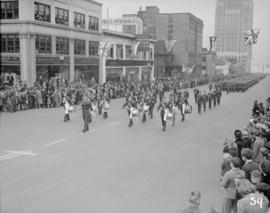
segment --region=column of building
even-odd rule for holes
[[[75,73],[74,68],[75,70],[74,55],[74,39],[72,39],[74,38],[70,39],[69,48],[69,54],[70,58],[69,65],[69,78],[71,82],[73,82],[75,78]]]
[[[20,35],[20,53],[21,59],[20,57],[21,63],[21,78],[23,81],[27,81],[30,85],[33,85],[36,80],[36,59],[35,40],[35,35],[30,33],[25,33]]]

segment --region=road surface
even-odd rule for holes
[[[193,114],[187,116],[186,122],[180,123],[180,115],[175,127],[168,126],[167,131],[163,132],[158,114],[151,120],[144,124],[138,122],[133,128],[127,128],[128,121],[127,112],[121,109],[123,98],[112,102],[108,120],[103,120],[99,116],[90,126],[91,131],[85,134],[81,133],[83,126],[80,109],[75,113],[71,114],[71,122],[63,123],[63,109],[41,109],[12,113],[1,113],[0,175],[1,179],[1,212],[6,213],[162,213],[176,213],[188,204],[188,197],[191,190],[199,190],[202,194],[201,206],[204,211],[211,206],[221,209],[223,196],[219,186],[222,142],[226,138],[233,138],[234,129],[243,128],[250,118],[251,108],[254,100],[264,101],[270,94],[270,76],[244,93],[223,94],[221,105],[199,116],[195,104]]]

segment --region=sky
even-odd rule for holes
[[[215,8],[216,0],[96,0],[103,4],[103,17],[106,18],[107,14],[107,8],[109,8],[109,18],[118,18],[127,13],[137,13],[140,7],[141,6],[144,11],[145,6],[158,6],[161,13],[188,12],[192,13],[199,18],[203,20],[204,24],[203,46],[209,48],[209,36],[214,35],[215,13]],[[253,46],[253,50],[252,61],[254,69],[262,69],[262,65],[270,64],[270,0],[254,0],[254,18],[253,27],[261,30],[257,44]],[[264,71],[270,72],[270,69]]]

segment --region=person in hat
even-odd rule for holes
[[[251,149],[247,148],[243,148],[241,152],[241,155],[244,162],[245,162],[242,168],[242,169],[246,174],[247,179],[250,180],[251,180],[251,172],[255,170],[258,170],[259,168],[258,164],[252,160],[253,153]]]
[[[257,100],[256,101],[255,99],[254,104],[252,111],[252,116],[254,117],[258,117],[260,113],[259,109],[260,111],[259,106]]]
[[[199,213],[201,212],[199,208],[200,203],[201,193],[198,191],[193,191],[190,193],[189,200],[189,206],[185,208],[180,212],[182,213]]]
[[[92,107],[91,103],[88,97],[85,95],[83,98],[81,106],[82,106],[82,115],[84,123],[84,127],[82,131],[83,132],[89,131],[89,123],[92,122],[91,113],[90,111],[94,110],[92,108]]]
[[[237,189],[235,180],[238,174],[243,172],[244,171],[240,170],[240,159],[236,157],[233,157],[231,160],[231,170],[225,173],[224,177],[221,183],[221,188],[225,190],[224,193],[224,198],[222,210],[222,213],[228,213],[235,212],[236,208],[236,189]]]

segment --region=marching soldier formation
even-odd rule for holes
[[[208,109],[211,110],[212,108],[212,103],[214,108],[215,107],[221,103],[222,92],[218,85],[215,85],[215,86],[214,90],[213,87],[210,83],[209,87],[209,91],[207,94],[206,91],[200,92],[197,88],[192,92],[194,92],[195,102],[197,103],[198,109],[198,113],[200,114],[202,114],[202,108],[205,113],[208,105]]]

